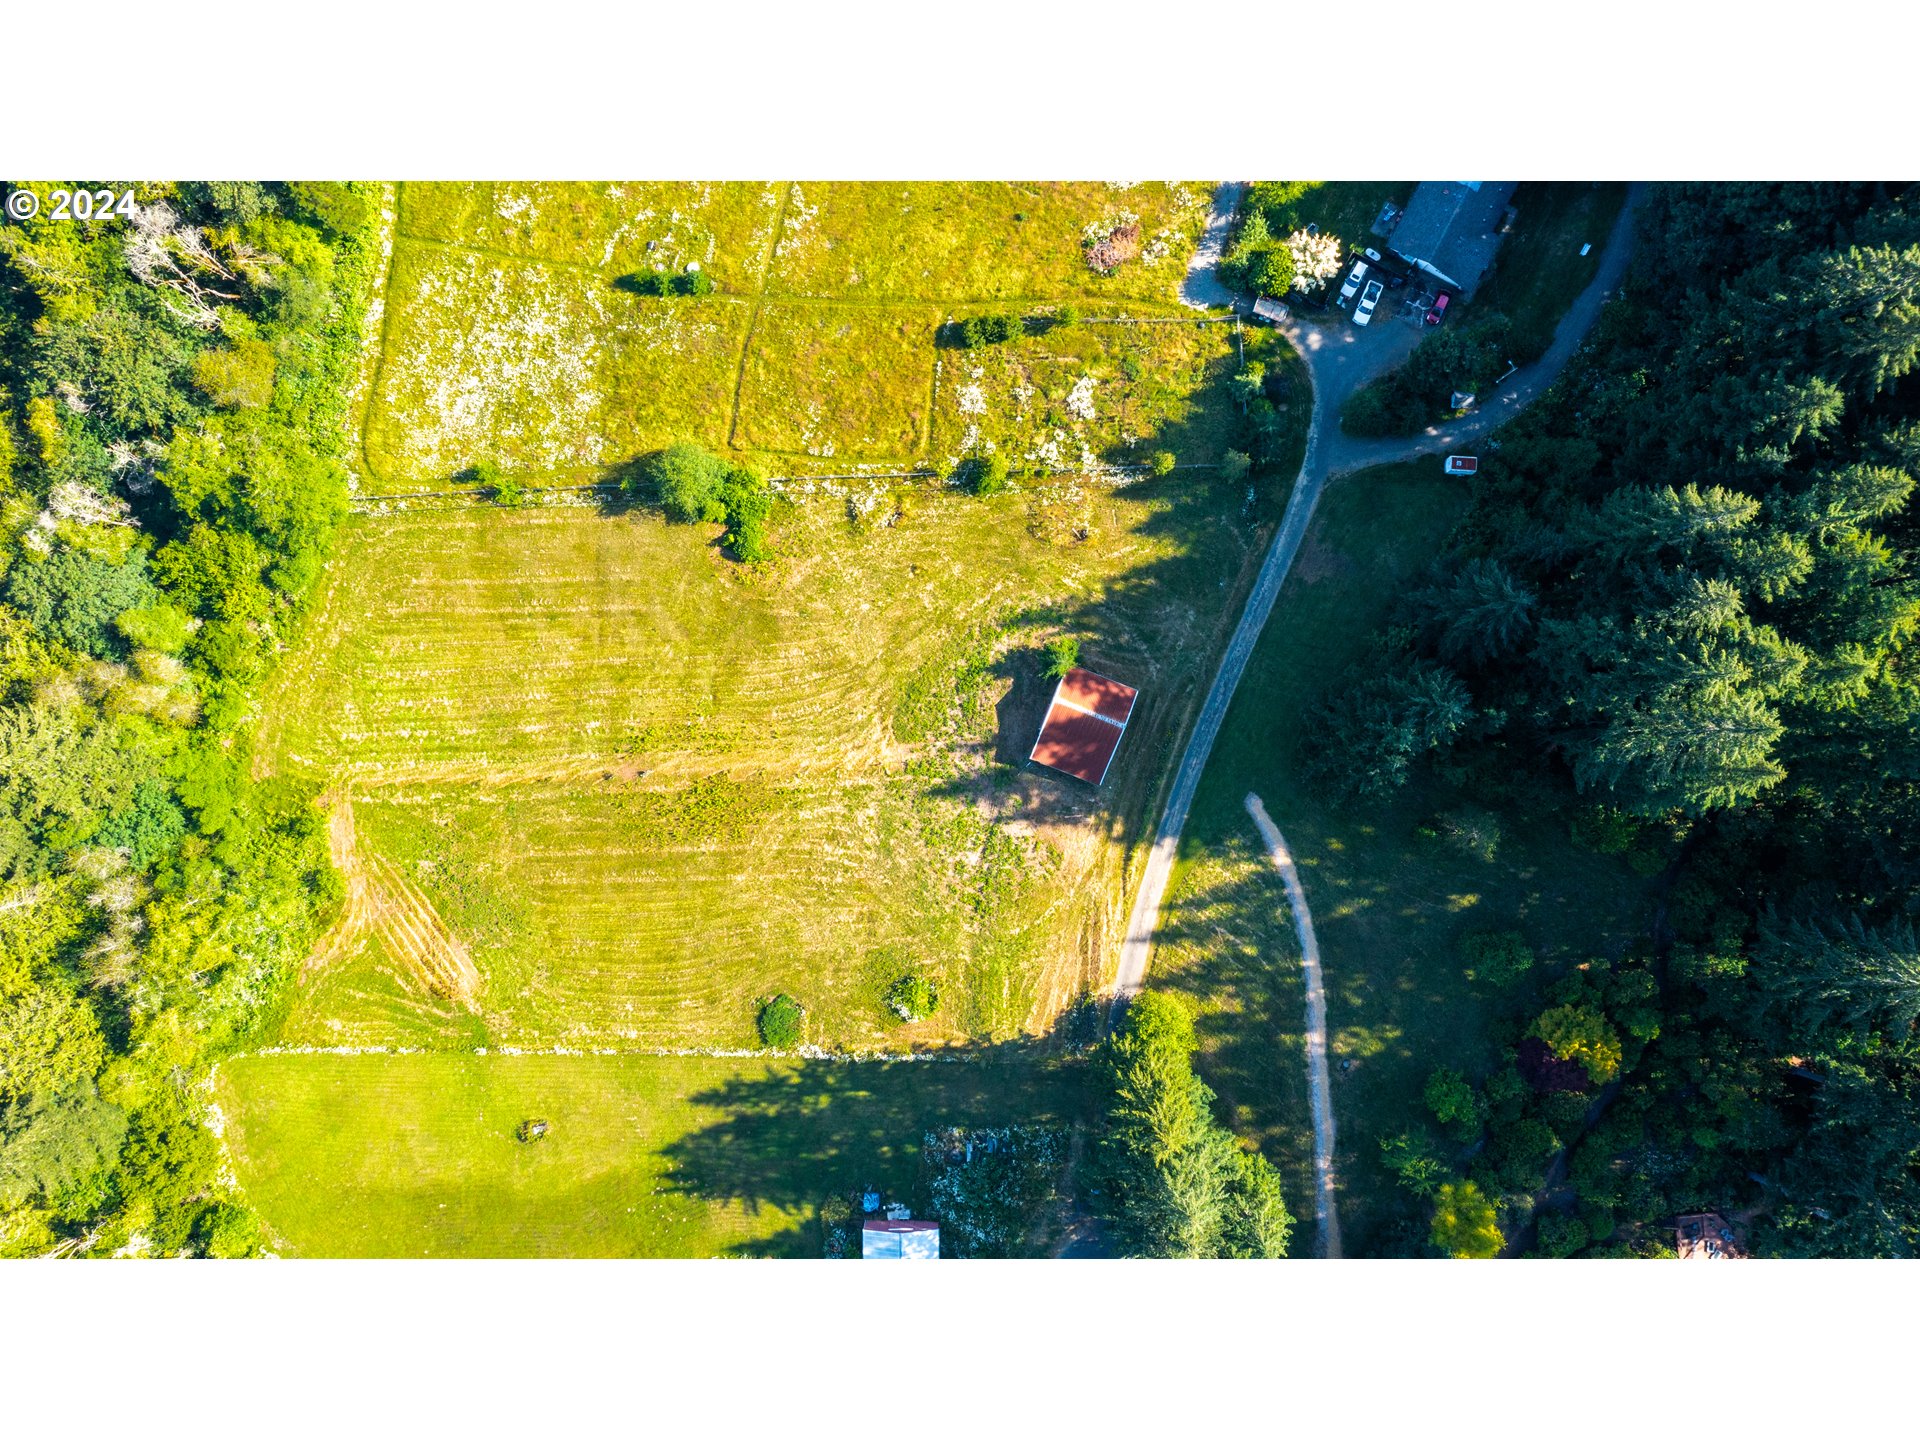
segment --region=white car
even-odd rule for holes
[[[1342,307],[1358,292],[1368,269],[1366,261],[1357,261],[1348,275],[1336,303]]]
[[[1378,301],[1384,290],[1384,284],[1378,280],[1369,281],[1361,299],[1355,310],[1353,318],[1356,325],[1363,326],[1369,324]]]

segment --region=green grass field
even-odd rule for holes
[[[949,465],[984,444],[1018,464],[1065,467],[1142,463],[1156,450],[1167,449],[1180,461],[1205,464],[1218,461],[1232,433],[1232,402],[1221,383],[1237,367],[1235,333],[1230,325],[1181,322],[1091,323],[1043,328],[1006,344],[943,352],[933,447],[938,464]]]
[[[825,306],[767,303],[760,308],[746,358],[733,441],[742,449],[853,460],[913,461],[923,455],[927,440],[938,313],[930,307]]]
[[[489,458],[532,483],[594,479],[634,454],[685,438],[724,444],[740,351],[753,315],[750,305],[716,296],[700,300],[646,298],[626,293],[592,270],[402,240],[396,243],[388,285],[383,344],[362,447],[373,491],[445,489],[464,468]]]
[[[1240,687],[1196,799],[1174,879],[1151,980],[1189,997],[1200,1010],[1201,1071],[1219,1092],[1237,1129],[1255,1136],[1296,1187],[1289,1196],[1296,1214],[1312,1215],[1307,1163],[1311,1150],[1303,1055],[1303,996],[1298,953],[1281,888],[1242,804],[1248,790],[1260,794],[1299,863],[1322,953],[1328,1002],[1342,1224],[1349,1254],[1369,1254],[1407,1203],[1378,1161],[1378,1139],[1405,1128],[1422,1112],[1421,1088],[1432,1067],[1445,1063],[1476,1074],[1495,1059],[1490,1027],[1508,1001],[1466,977],[1456,951],[1463,933],[1518,927],[1539,948],[1544,976],[1622,946],[1640,922],[1646,884],[1619,860],[1576,849],[1567,838],[1565,797],[1543,795],[1533,804],[1486,810],[1429,776],[1389,803],[1325,800],[1295,779],[1304,720],[1321,695],[1360,657],[1402,588],[1424,568],[1464,509],[1465,491],[1442,477],[1438,458],[1362,472],[1331,485]],[[1471,844],[1421,839],[1415,827],[1435,816],[1480,839]]]
[[[561,182],[411,182],[400,187],[399,231],[402,237],[619,274],[648,269],[682,270],[689,261],[701,264],[723,293],[743,293],[756,288],[769,256],[779,216],[782,187],[764,182],[621,182],[594,186]]]
[[[397,234],[385,299],[382,345],[363,436],[364,489],[373,494],[449,489],[466,468],[489,459],[531,485],[597,480],[639,455],[682,438],[757,454],[774,471],[802,469],[821,459],[908,467],[927,458],[940,320],[954,307],[1009,300],[1030,308],[1076,301],[1113,313],[1173,314],[1186,260],[1206,218],[1207,185],[917,183],[904,185],[711,183],[531,184],[432,182],[397,187]],[[1086,225],[1124,214],[1139,218],[1143,252],[1108,277],[1089,270],[1080,243]],[[717,293],[700,299],[641,297],[626,287],[637,271],[681,273],[692,263],[714,278]],[[1159,417],[1180,424],[1178,397],[1168,392],[1141,411],[1132,433]],[[1137,335],[1081,342],[1097,352],[1155,348]],[[1157,383],[1177,388],[1194,378],[1178,355]],[[1200,435],[1183,434],[1182,458],[1212,460]]]
[[[1499,310],[1511,320],[1513,357],[1524,365],[1544,354],[1561,317],[1596,275],[1602,252],[1626,196],[1624,183],[1526,182],[1517,189],[1513,202],[1519,216],[1514,232],[1502,242],[1493,270],[1476,294],[1474,305],[1483,310]],[[1578,254],[1583,243],[1593,246],[1590,255]]]
[[[1194,243],[1204,227],[1212,187],[1199,182],[1114,185],[1098,183],[808,182],[789,186],[769,288],[775,294],[839,299],[928,300],[954,304],[1008,300],[1173,301]],[[1108,277],[1095,274],[1081,260],[1081,235],[1089,224],[1131,215],[1142,231],[1142,257]]]
[[[922,1135],[931,1126],[1072,1121],[1080,1113],[1078,1078],[1071,1072],[1014,1061],[951,1064],[793,1062],[674,1057],[275,1054],[229,1060],[218,1071],[215,1093],[240,1181],[288,1255],[335,1257],[700,1257],[722,1255],[819,1256],[822,1236],[814,1214],[822,1200],[869,1184],[912,1202]],[[548,1136],[530,1145],[514,1137],[522,1120],[547,1119]]]

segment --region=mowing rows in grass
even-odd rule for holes
[[[303,1043],[449,1045],[569,1043],[752,1047],[758,1004],[787,991],[807,1007],[811,1043],[855,1047],[938,1044],[1044,1028],[1099,977],[1123,868],[1180,720],[1259,537],[1223,485],[1169,481],[1122,491],[1081,487],[1076,529],[1051,531],[1040,491],[987,502],[936,493],[895,526],[859,529],[829,500],[792,505],[776,527],[779,559],[748,572],[709,555],[705,528],[580,508],[370,516],[353,524],[300,646],[267,698],[261,764],[326,778],[352,793],[357,845],[417,888],[484,977],[472,1011],[429,994],[373,926],[299,996],[286,1035]],[[1082,637],[1087,658],[1144,689],[1124,763],[1105,793],[1019,769],[1045,706],[1044,644],[1063,630]],[[934,1016],[902,1026],[884,998],[903,974],[927,977],[943,997]]]

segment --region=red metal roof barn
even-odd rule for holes
[[[1136,689],[1087,670],[1075,668],[1060,679],[1042,727],[1029,759],[1097,786],[1102,783],[1120,742],[1137,696]]]

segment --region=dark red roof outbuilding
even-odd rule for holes
[[[1058,683],[1045,720],[1029,759],[1097,786],[1103,782],[1118,747],[1138,694],[1135,689],[1090,671],[1077,668],[1069,671]]]

